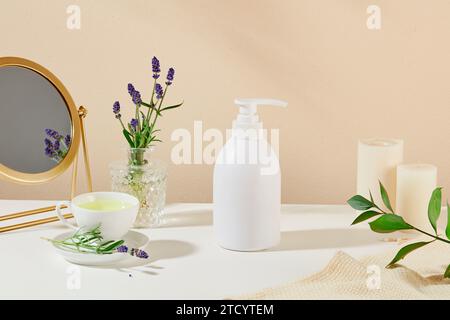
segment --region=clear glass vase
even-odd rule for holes
[[[167,168],[166,164],[159,160],[151,158],[152,148],[130,148],[128,151],[128,159],[123,161],[116,161],[110,164],[110,171],[112,179],[112,191],[128,193],[136,197],[140,201],[140,206],[138,214],[134,224],[134,228],[157,227],[164,224],[163,213],[165,204],[166,194]]]

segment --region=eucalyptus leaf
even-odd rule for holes
[[[365,211],[356,218],[352,223],[352,225],[354,225],[358,223],[362,222],[378,215],[382,214],[381,212],[373,211]]]
[[[394,264],[403,259],[407,255],[413,251],[426,245],[434,241],[429,241],[427,242],[420,242],[414,243],[407,245],[399,250],[395,257],[393,259],[387,266],[389,268],[393,266]]]
[[[443,188],[437,187],[433,192],[430,199],[428,206],[428,217],[431,224],[436,234],[437,234],[437,221],[440,215],[441,209],[441,200],[442,196],[441,189]]]
[[[402,217],[394,214],[384,214],[377,219],[369,223],[371,230],[378,233],[389,233],[394,232],[400,230],[404,230],[413,229],[413,227],[404,221]]]
[[[382,199],[384,204],[388,210],[392,213],[393,213],[393,210],[390,202],[389,197],[385,188],[381,182],[380,180],[379,182],[379,186]]]
[[[449,264],[446,269],[445,273],[444,274],[444,278],[450,278],[450,264]]]
[[[354,209],[359,210],[366,210],[370,209],[374,207],[374,204],[369,200],[360,195],[355,195],[346,202]]]

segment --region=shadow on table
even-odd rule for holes
[[[150,275],[157,275],[156,270],[160,270],[164,268],[159,266],[154,263],[161,260],[171,259],[190,255],[196,251],[195,245],[184,241],[172,240],[156,240],[154,241],[150,241],[148,245],[143,249],[150,254],[149,259],[129,259],[120,262],[111,267],[121,272],[126,272],[131,274],[130,271],[136,271]]]
[[[192,210],[188,211],[185,211],[174,213],[167,214],[164,225],[159,228],[179,227],[198,226],[205,226],[212,225],[213,221],[212,214],[212,210]]]
[[[269,251],[280,251],[301,250],[316,249],[337,248],[361,246],[379,243],[383,239],[382,236],[378,235],[367,229],[318,229],[314,230],[302,230],[286,231],[281,233],[281,240],[278,246]]]

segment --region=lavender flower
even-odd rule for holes
[[[48,129],[45,129],[45,133],[50,137],[56,140],[58,140],[62,137],[61,136],[56,130],[50,129],[46,128]]]
[[[66,146],[69,147],[71,143],[71,137],[68,133],[68,135],[66,135],[64,141]]]
[[[116,114],[120,113],[120,105],[119,101],[115,101],[113,105],[113,113]]]
[[[163,95],[163,90],[162,86],[158,83],[155,85],[155,89],[156,97],[157,99],[161,99]]]
[[[160,67],[160,63],[158,59],[154,56],[152,59],[152,65],[153,77],[155,80],[159,78],[160,75],[158,74],[161,72]]]
[[[132,120],[131,118],[130,124],[134,131],[135,129],[136,131],[137,124],[138,126],[138,120],[134,118]]]
[[[60,151],[60,140],[56,140],[53,145],[54,147],[54,151],[56,152]]]
[[[129,83],[128,86],[128,92],[130,95],[131,97],[132,95],[135,90],[134,86],[132,85],[134,84]]]
[[[127,253],[128,251],[128,247],[124,245],[122,245],[116,248],[117,252],[123,253]]]
[[[132,95],[132,99],[133,103],[137,105],[140,104],[141,104],[142,101],[140,92],[136,90],[135,90]]]
[[[49,148],[53,148],[53,145],[50,139],[46,138],[45,137],[44,142],[46,147]]]
[[[116,250],[117,252],[122,253],[129,253],[129,254],[138,258],[145,259],[146,259],[150,256],[143,250],[135,248],[131,248],[131,251],[126,245],[122,245],[116,248]]]
[[[55,130],[49,128],[45,130],[46,135],[52,139],[46,138],[44,140],[45,147],[44,151],[46,156],[59,163],[64,158],[68,151],[71,142],[71,138],[69,134],[65,136],[61,135]]]
[[[169,68],[166,79],[167,79],[166,84],[167,86],[168,84],[168,86],[172,84],[174,77],[175,72],[174,68]]]
[[[136,248],[132,248],[130,252],[130,255],[134,256],[138,258],[146,259],[150,256],[144,251]]]
[[[57,155],[55,153],[53,149],[54,148],[48,147],[46,147],[45,150],[45,155],[51,158]]]

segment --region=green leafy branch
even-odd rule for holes
[[[62,240],[58,240],[43,238],[45,240],[49,241],[58,246],[63,248],[76,250],[81,253],[111,254],[115,252],[115,250],[123,244],[125,240],[118,240],[114,241],[112,240],[104,242],[100,229],[100,225],[90,230],[84,231],[80,228],[71,236],[67,238]]]
[[[100,229],[100,225],[99,225],[89,230],[84,230],[83,228],[79,228],[74,234],[67,238],[62,240],[43,238],[42,239],[46,240],[63,249],[75,250],[80,253],[87,253],[103,255],[117,253],[127,253],[137,258],[146,259],[149,257],[148,253],[143,250],[136,248],[129,248],[124,244],[125,240],[113,240],[103,241],[103,237]]]
[[[446,238],[438,235],[437,224],[441,211],[442,195],[442,188],[438,187],[432,193],[428,206],[428,215],[429,221],[434,231],[434,235],[408,223],[400,216],[396,214],[392,208],[386,189],[381,182],[379,183],[381,198],[388,212],[380,208],[374,201],[371,193],[369,191],[370,200],[360,195],[356,195],[349,199],[347,202],[352,208],[363,212],[353,221],[352,225],[360,223],[376,217],[377,218],[369,223],[371,230],[378,233],[389,233],[402,230],[413,230],[433,238],[429,241],[423,241],[409,244],[399,250],[396,255],[386,267],[389,268],[393,267],[401,260],[407,256],[411,252],[435,241],[441,241],[450,245],[450,207],[447,201],[447,225],[445,233]],[[450,263],[444,274],[444,278],[450,278]]]

